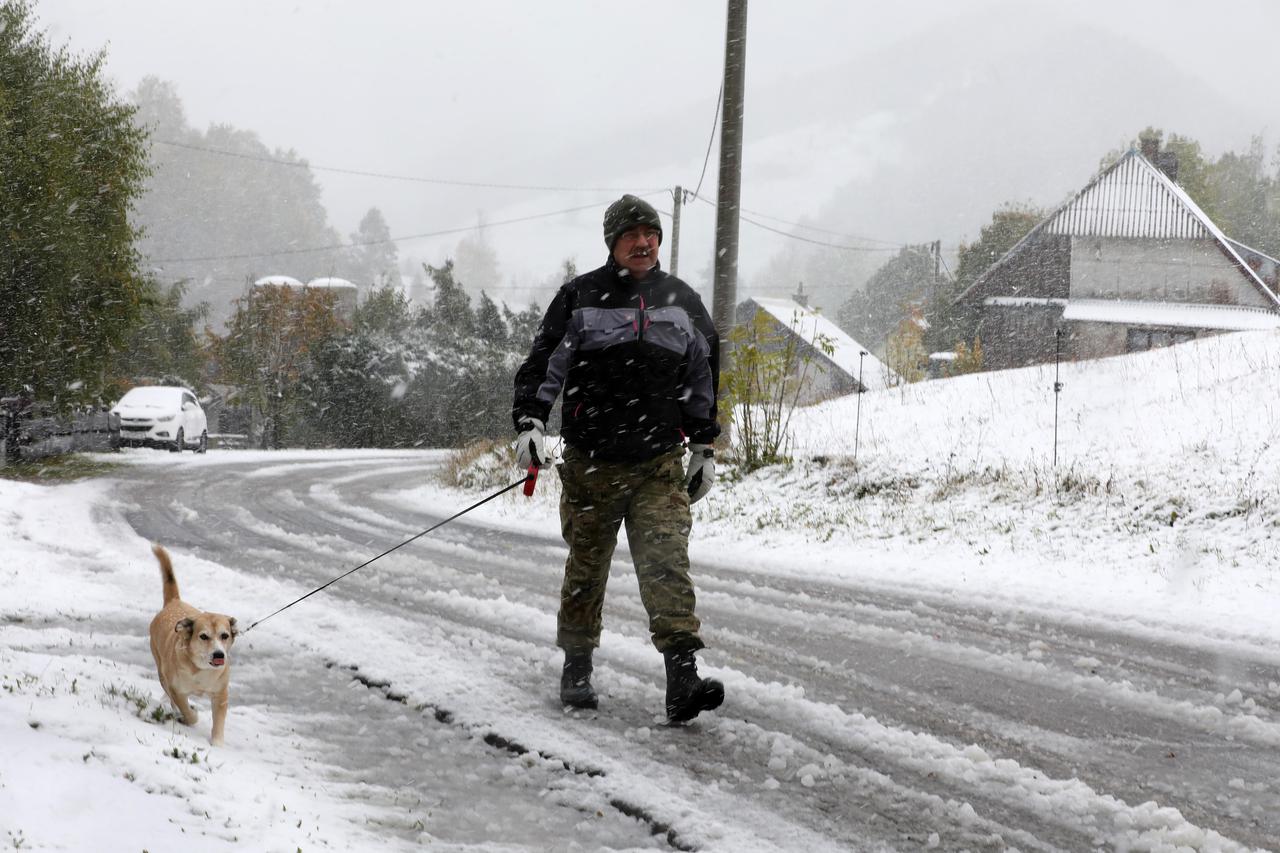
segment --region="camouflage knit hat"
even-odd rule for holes
[[[636,196],[625,193],[620,199],[611,204],[605,213],[603,223],[604,240],[611,251],[620,235],[629,229],[639,225],[651,226],[658,231],[660,244],[662,239],[662,224],[657,210],[647,202]]]

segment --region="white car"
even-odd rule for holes
[[[120,419],[120,444],[165,447],[174,452],[179,452],[185,448],[201,453],[208,449],[207,417],[195,395],[185,388],[173,386],[139,386],[127,392],[110,411]]]

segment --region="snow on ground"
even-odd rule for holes
[[[1273,647],[1280,634],[1280,552],[1277,548],[1280,453],[1275,387],[1280,358],[1280,334],[1259,332],[1217,337],[1147,354],[1062,366],[1055,465],[1053,366],[969,376],[835,400],[796,415],[795,464],[742,477],[727,469],[710,497],[695,507],[694,560],[824,580],[1007,603],[1069,619],[1107,616],[1131,631],[1201,643],[1252,643]],[[207,703],[194,733],[167,719],[145,644],[145,627],[158,603],[157,571],[144,543],[105,509],[108,481],[43,487],[0,479],[0,846],[24,849],[136,850],[139,837],[153,850],[385,849],[384,821],[404,821],[405,805],[378,802],[352,768],[333,768],[329,734],[299,708],[233,709],[227,748],[209,749]],[[444,850],[534,849],[521,840],[521,822],[549,819],[521,797],[546,794],[586,811],[593,793],[555,787],[534,759],[492,760],[491,771],[450,777],[472,746],[444,728],[413,748],[433,757],[442,795],[438,804],[419,804],[422,842]],[[295,591],[289,585],[192,558],[177,567],[207,591],[234,584],[247,612],[265,613]],[[474,511],[490,525],[553,532],[558,528],[555,476],[544,475],[532,500],[513,492]],[[300,612],[300,625],[335,627],[373,658],[407,653],[361,622],[361,611],[317,596]],[[582,839],[582,849],[624,849],[636,836],[604,817],[588,826],[546,829]],[[396,496],[450,514],[496,485],[465,489],[423,486]],[[288,677],[291,658],[285,636],[253,636],[262,678]],[[255,458],[253,451],[181,457],[185,465],[215,465]],[[436,660],[427,676],[448,683],[466,678],[449,660]],[[133,464],[173,465],[169,454],[138,452],[123,457]],[[923,762],[940,761],[921,738],[909,745]],[[684,780],[652,779],[655,800]],[[445,815],[459,829],[443,840],[432,833]],[[525,651],[532,666],[554,656],[549,649]],[[276,454],[270,460],[316,460],[316,453]],[[359,469],[360,455],[330,453]],[[515,480],[511,471],[497,471],[492,484]],[[1146,702],[1136,691],[1115,701]]]

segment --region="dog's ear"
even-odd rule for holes
[[[231,633],[233,639],[237,637],[240,633],[237,626],[237,619],[234,617],[230,617],[229,620],[230,633]]]
[[[185,634],[187,639],[190,639],[193,633],[194,627],[194,620],[190,618],[185,618],[176,623],[175,628],[175,633]]]

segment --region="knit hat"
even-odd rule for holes
[[[662,239],[662,224],[657,210],[647,202],[636,196],[625,193],[621,198],[610,205],[604,214],[603,229],[605,242],[612,251],[617,240],[625,231],[639,225],[651,226],[658,231],[660,244]]]

